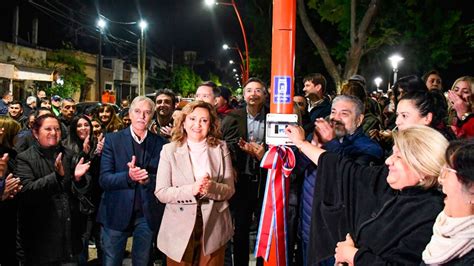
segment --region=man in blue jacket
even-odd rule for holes
[[[315,123],[317,125],[313,135],[312,133],[313,144],[320,145],[326,150],[338,153],[351,158],[360,164],[381,163],[383,158],[383,151],[379,144],[367,137],[363,132],[360,126],[364,117],[364,104],[357,97],[341,95],[335,98],[332,103],[330,118],[330,122],[325,121],[323,118],[316,119]],[[303,170],[304,175],[303,186],[301,196],[301,211],[300,236],[302,241],[303,255],[303,259],[305,266],[308,254],[307,249],[310,240],[310,233],[312,206],[316,180],[316,167],[304,154],[296,153],[302,159],[297,161],[299,165],[296,167]],[[334,260],[329,260],[327,265],[334,265]],[[345,222],[341,217],[341,223]]]
[[[128,236],[133,236],[132,257],[132,265],[148,265],[153,239],[161,221],[164,206],[158,202],[154,195],[157,168],[162,147],[167,141],[161,137],[147,130],[156,106],[151,99],[140,95],[132,101],[130,109],[131,126],[123,130],[106,136],[101,161],[101,172],[99,182],[104,191],[99,209],[98,220],[102,225],[102,246],[104,253],[104,265],[122,265],[123,256]]]

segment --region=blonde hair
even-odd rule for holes
[[[445,151],[448,146],[448,142],[444,136],[436,130],[426,126],[416,125],[402,131],[394,132],[394,144],[400,152],[402,158],[409,168],[417,173],[422,177],[419,186],[427,189],[438,185],[438,177],[442,167],[445,163]]]
[[[451,90],[455,90],[454,89],[458,82],[465,81],[470,85],[471,94],[473,94],[474,96],[474,78],[470,76],[463,76],[455,80],[451,88]]]
[[[183,145],[186,140],[187,135],[184,129],[184,123],[188,114],[192,113],[196,108],[203,108],[209,111],[210,119],[210,126],[207,138],[207,144],[212,147],[214,147],[220,143],[221,134],[220,127],[220,123],[216,112],[215,107],[208,103],[201,101],[195,101],[190,103],[189,103],[183,108],[181,112],[178,116],[174,121],[172,133],[172,141],[178,142],[180,146]]]

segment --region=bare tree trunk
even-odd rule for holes
[[[356,0],[351,0],[351,14],[350,37],[351,46],[347,54],[346,62],[342,76],[338,70],[324,42],[314,29],[308,17],[305,6],[305,0],[298,0],[298,11],[300,19],[306,32],[317,49],[327,70],[334,81],[338,92],[339,92],[343,81],[347,79],[351,76],[357,73],[361,58],[365,53],[364,49],[366,44],[370,29],[370,26],[374,23],[377,12],[379,8],[379,4],[380,0],[372,0],[361,21],[356,32]]]
[[[309,37],[317,49],[329,74],[332,78],[336,84],[336,87],[339,87],[342,82],[341,76],[336,65],[333,60],[331,56],[327,47],[324,42],[317,33],[312,26],[307,14],[304,0],[298,0],[298,13],[304,28]]]
[[[350,17],[351,15],[350,24],[350,41],[352,47],[356,41],[356,33],[355,35],[356,27],[356,0],[351,0],[351,4]]]
[[[359,25],[357,32],[354,32],[354,42],[351,42],[351,47],[348,52],[346,63],[344,69],[343,79],[347,79],[351,76],[357,73],[361,58],[365,53],[365,47],[370,30],[370,26],[374,23],[377,12],[379,8],[379,0],[372,0],[368,8],[365,13],[363,18]],[[355,7],[351,7],[351,21],[355,19],[356,16],[355,11]],[[352,0],[353,4],[355,5],[355,0]],[[352,24],[351,26],[351,35],[352,33]],[[352,12],[354,8],[354,14]],[[355,24],[354,27],[355,30]]]

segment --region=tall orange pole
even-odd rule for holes
[[[272,42],[271,96],[270,105],[270,113],[293,114],[293,108],[294,82],[295,47],[296,10],[296,0],[273,0],[273,19]]]
[[[296,9],[296,0],[273,0],[273,19],[272,42],[272,51],[271,90],[270,113],[289,114],[293,114],[294,78],[295,50]],[[275,234],[273,234],[268,261],[264,262],[266,266],[278,265]],[[285,256],[285,254],[277,254],[280,256]]]

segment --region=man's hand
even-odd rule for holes
[[[171,124],[167,125],[169,126],[164,126],[160,128],[160,134],[167,137],[171,137],[171,132],[173,128]]]
[[[259,144],[253,141],[248,142],[240,138],[238,144],[240,148],[248,154],[260,160],[263,158],[265,152],[265,148],[263,144]]]
[[[10,174],[6,177],[5,182],[5,187],[4,192],[1,198],[2,201],[14,198],[19,191],[21,191],[22,187],[21,183],[20,182],[20,178],[12,176],[14,175],[12,174]]]
[[[319,136],[319,140],[322,144],[326,143],[330,141],[336,137],[335,131],[331,124],[324,119],[322,118],[317,118],[315,121],[315,130]]]
[[[129,175],[131,180],[139,183],[142,184],[148,183],[148,173],[146,169],[142,169],[139,167],[138,167],[135,165],[136,161],[136,157],[134,156],[132,156],[132,158],[130,162],[128,163],[127,164],[129,168]]]
[[[303,143],[305,140],[305,133],[303,128],[298,126],[290,125],[288,125],[285,129],[285,133],[292,142],[298,147],[300,147]]]

